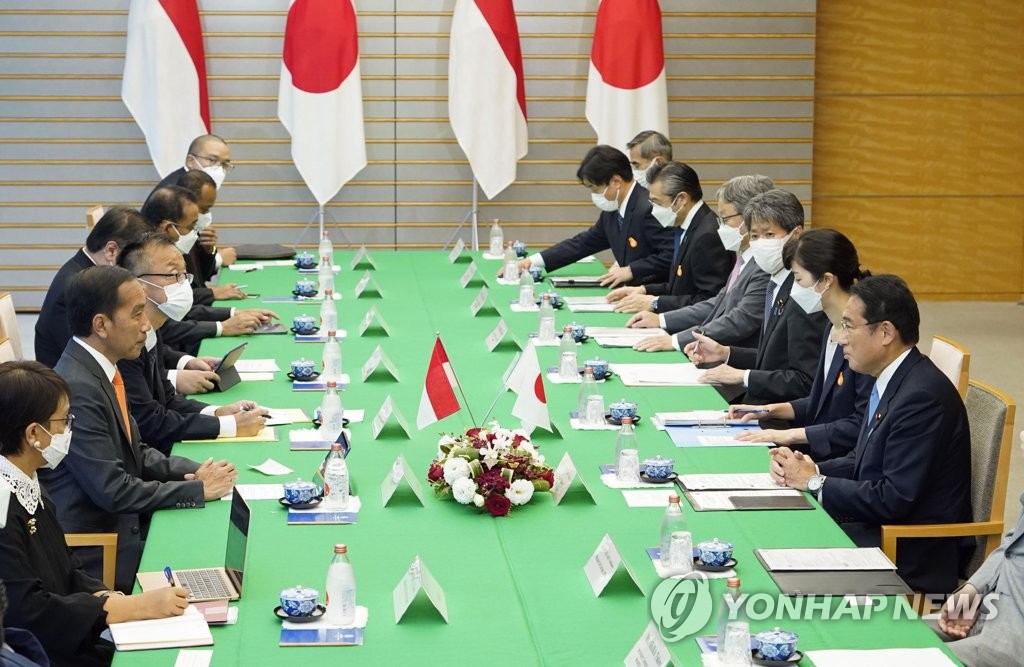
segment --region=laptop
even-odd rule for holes
[[[241,380],[238,372],[235,366],[247,347],[248,343],[243,343],[228,352],[220,361],[213,370],[218,374],[219,380],[215,385],[215,391],[224,391],[238,384]]]
[[[246,562],[251,512],[249,507],[235,486],[232,496],[224,567],[173,570],[174,585],[186,588],[189,592],[189,602],[200,602],[214,600],[236,600],[241,597],[244,571]],[[168,583],[164,572],[141,572],[136,576],[143,591],[166,587]]]

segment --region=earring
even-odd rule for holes
[[[37,440],[35,441],[34,441],[33,445],[37,450],[41,449],[41,442]]]

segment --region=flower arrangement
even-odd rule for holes
[[[536,492],[548,492],[554,482],[554,470],[544,464],[544,459],[525,431],[505,429],[493,421],[490,428],[474,426],[459,437],[444,433],[438,443],[439,452],[429,467],[427,478],[439,497],[450,493],[459,504],[472,505],[496,517],[507,515],[513,507],[527,504]]]

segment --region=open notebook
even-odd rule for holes
[[[122,651],[212,645],[214,642],[207,623],[203,616],[196,607],[190,605],[182,616],[158,619],[110,624],[109,629],[117,650]]]

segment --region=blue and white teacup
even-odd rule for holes
[[[796,651],[798,635],[790,631],[782,630],[777,627],[772,630],[759,632],[754,637],[759,653],[763,659],[773,661],[781,661],[788,660]]]
[[[318,289],[318,285],[316,281],[308,280],[300,280],[295,283],[294,293],[299,296],[309,297],[316,296]]]
[[[318,488],[313,482],[300,480],[283,483],[284,498],[290,504],[302,504],[311,502],[317,495]]]
[[[593,369],[593,373],[595,380],[600,380],[607,377],[609,369],[608,361],[596,358],[585,361],[584,366]]]
[[[586,330],[584,325],[574,322],[569,325],[571,327],[571,331],[574,341],[579,342],[584,338],[586,334]]]
[[[314,589],[307,588],[300,586],[296,586],[281,591],[280,596],[281,607],[285,614],[291,617],[309,617],[316,609],[319,592]]]
[[[717,537],[712,540],[699,542],[697,546],[699,560],[702,565],[709,566],[720,567],[724,566],[731,560],[733,552],[733,544],[726,542],[722,542]]]
[[[562,303],[560,295],[556,292],[552,291],[542,292],[538,297],[538,299],[543,300],[543,296],[547,295],[553,308],[557,308],[561,307]]]
[[[309,379],[313,377],[315,373],[315,362],[303,358],[290,362],[291,370],[293,378],[300,380]]]
[[[311,253],[304,252],[296,254],[294,262],[295,266],[300,269],[311,269],[317,266],[317,257]]]
[[[645,473],[648,478],[656,480],[666,480],[672,474],[675,460],[658,455],[646,459],[642,462],[645,469]]]
[[[304,335],[314,334],[317,330],[317,319],[312,316],[310,316],[303,314],[293,318],[293,328],[296,333]]]
[[[521,258],[525,258],[527,255],[527,247],[526,243],[518,240],[513,243],[513,249],[517,257]]]
[[[625,417],[629,417],[635,419],[637,412],[637,404],[633,402],[622,399],[621,400],[610,404],[609,408],[611,416],[614,421],[620,421]]]
[[[529,269],[529,271],[535,283],[542,282],[543,278],[543,270],[539,267],[533,267]]]

